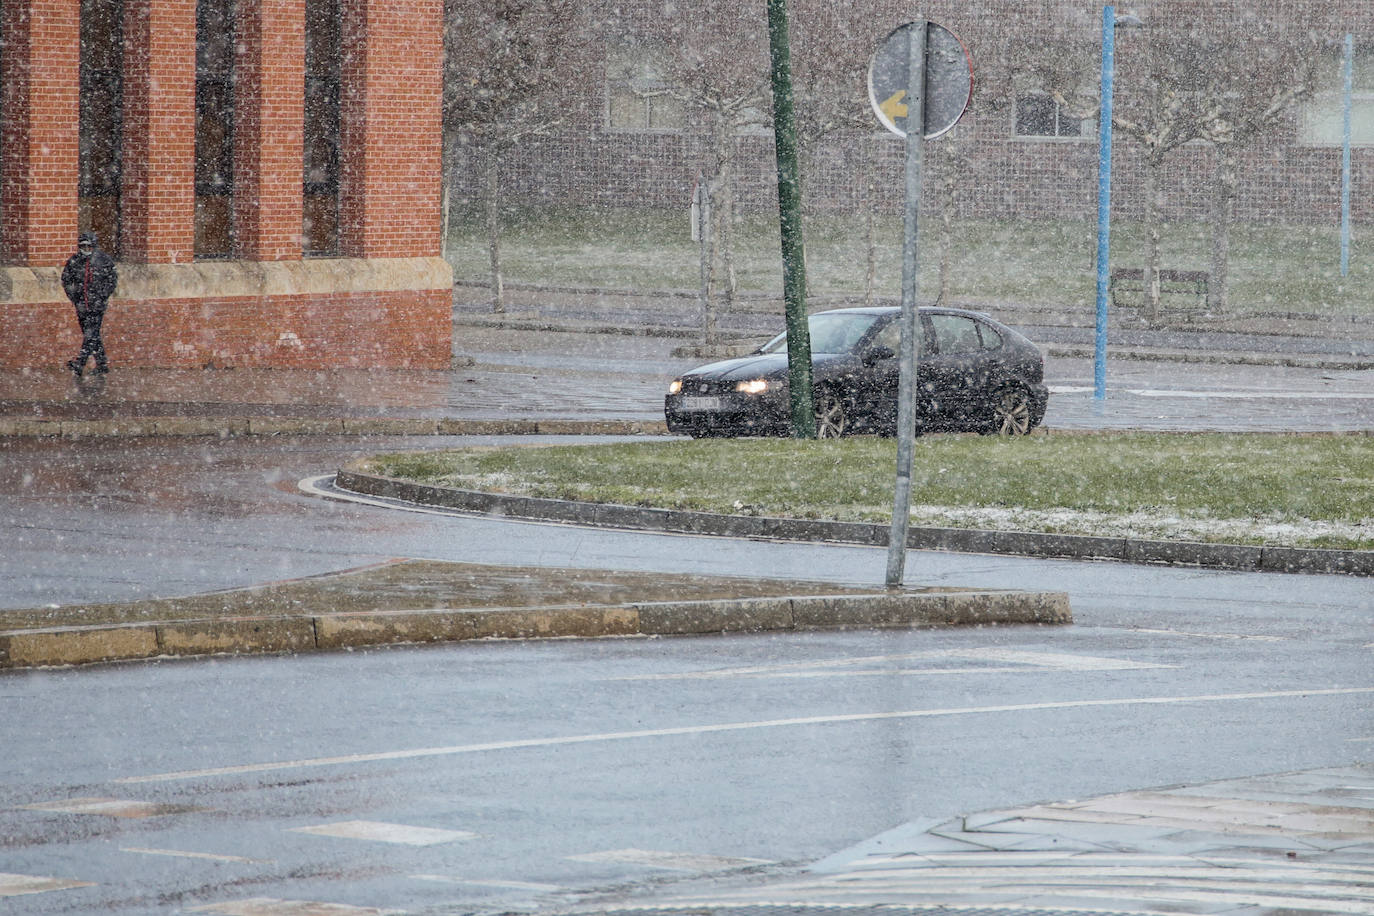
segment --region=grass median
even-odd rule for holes
[[[1044,532],[1272,546],[1374,549],[1374,437],[1363,435],[1202,434],[1109,433],[1090,435],[1039,434],[1017,439],[963,435],[927,436],[917,440],[913,484],[912,522],[916,525]],[[550,498],[749,515],[876,522],[891,520],[896,445],[889,439],[857,437],[822,441],[751,439],[482,448],[380,455],[364,462],[363,471],[435,485]]]

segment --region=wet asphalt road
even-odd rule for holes
[[[774,875],[907,821],[1120,790],[1368,761],[1374,728],[1370,655],[1374,586],[1360,578],[1229,573],[917,552],[907,564],[911,583],[1068,590],[1077,620],[1073,627],[488,644],[285,657],[156,662],[0,676],[0,876],[38,876],[81,885],[0,899],[2,914],[232,912],[236,900],[270,898],[441,913],[552,909],[607,895],[614,901],[754,866]],[[443,446],[454,439],[13,440],[0,449],[0,607],[180,594],[327,572],[400,556],[496,563],[882,581],[886,551],[821,545],[749,543],[418,514],[319,500],[298,493],[295,482],[377,449]],[[1368,375],[1288,371],[1130,364],[1114,378],[1138,382],[1134,410],[1167,429],[1204,414],[1268,423],[1287,394],[1289,422],[1369,429]],[[1073,388],[1083,367],[1055,371],[1056,383]],[[507,376],[538,354],[506,353]],[[1092,419],[1090,403],[1067,414]]]
[[[1228,573],[921,553],[908,564],[914,579],[936,584],[1066,588],[1078,620],[1073,627],[483,644],[282,657],[154,662],[65,671],[10,672],[0,678],[0,737],[7,751],[0,762],[0,872],[90,883],[0,902],[3,913],[177,913],[259,898],[320,901],[421,913],[496,912],[649,895],[755,866],[775,875],[910,820],[1136,788],[1367,761],[1374,725],[1369,658],[1371,586],[1361,579]],[[316,522],[293,528],[298,540],[324,527],[354,533],[335,546],[334,560],[371,559],[409,544],[430,557],[601,567],[819,576],[849,582],[877,581],[885,560],[883,550],[661,536],[408,514],[360,506],[319,504]],[[261,517],[262,531],[303,515],[294,495],[281,492],[280,514]],[[207,547],[233,538],[186,529],[181,543]]]

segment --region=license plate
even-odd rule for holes
[[[680,406],[682,410],[692,411],[715,410],[721,408],[722,398],[713,396],[690,396],[681,398]]]

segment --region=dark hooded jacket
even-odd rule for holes
[[[81,311],[104,311],[109,297],[114,293],[117,285],[117,273],[114,260],[98,246],[88,255],[79,251],[68,259],[63,269],[61,278],[64,291],[71,302]]]

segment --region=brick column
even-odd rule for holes
[[[259,0],[238,5],[238,37],[241,50],[235,62],[236,99],[234,145],[234,213],[239,257],[259,261],[300,259],[301,251],[303,189],[304,32],[305,0]]]
[[[436,256],[439,250],[443,9],[441,0],[341,0],[342,27],[340,241],[345,256],[370,258]]]
[[[3,94],[3,154],[0,158],[0,261],[28,266],[53,266],[61,263],[73,252],[78,228],[78,148],[80,13],[79,0],[1,0],[4,48],[0,56],[0,90]]]
[[[122,255],[125,260],[153,263],[189,262],[194,256],[195,47],[196,43],[195,0],[125,0],[124,107],[124,150],[122,176]]]

